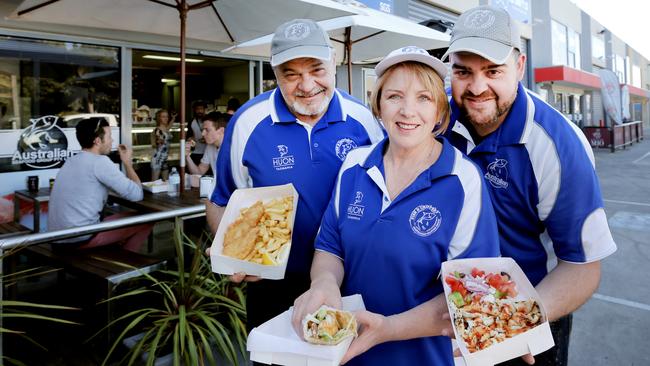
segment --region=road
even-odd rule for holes
[[[646,125],[646,140],[614,153],[604,150],[595,151],[596,167],[600,180],[605,207],[611,231],[618,247],[618,251],[603,261],[600,287],[591,299],[575,313],[569,359],[569,365],[574,366],[588,365],[640,366],[650,365],[650,352],[646,351],[650,343],[650,277],[648,269],[650,265],[650,139],[647,134],[650,130]]]

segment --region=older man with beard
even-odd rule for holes
[[[450,141],[481,167],[497,215],[502,255],[514,258],[541,295],[546,308],[556,346],[536,357],[536,365],[566,365],[571,324],[571,313],[588,300],[598,286],[600,277],[600,261],[616,250],[605,215],[592,151],[582,132],[561,114],[522,86],[520,82],[525,70],[526,56],[520,53],[520,35],[516,24],[505,10],[490,6],[482,6],[469,10],[460,16],[452,32],[448,54],[451,63],[452,118],[455,122],[447,135]],[[522,360],[528,363],[534,362],[529,354]],[[507,364],[520,364],[521,359]]]
[[[307,290],[310,284],[309,272],[314,250],[313,243],[340,167],[348,152],[357,147],[377,142],[383,138],[383,129],[364,105],[346,93],[335,88],[335,56],[328,35],[314,20],[298,19],[280,25],[274,35],[271,48],[271,63],[279,86],[247,102],[234,114],[227,127],[217,162],[217,183],[210,201],[207,205],[207,218],[213,234],[217,228],[229,199],[235,189],[277,185],[292,183],[300,194],[289,261],[284,279],[279,281],[260,280],[241,272],[230,277],[233,282],[249,281],[247,298],[248,326],[249,330],[287,309],[299,295]]]

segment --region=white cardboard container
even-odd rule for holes
[[[267,364],[293,366],[338,366],[354,338],[349,338],[336,345],[317,345],[306,342],[294,332],[291,322],[293,307],[277,316],[252,330],[248,337],[247,344],[247,349],[250,353],[250,360]],[[342,298],[343,310],[351,311],[366,310],[361,295],[356,294]]]
[[[143,182],[142,185],[143,189],[148,191],[154,193],[166,192],[168,189],[168,183],[161,180],[155,180],[157,181],[147,182]]]
[[[522,270],[512,258],[469,258],[443,262],[441,270],[444,290],[449,312],[452,316],[452,325],[457,343],[466,366],[491,366],[529,353],[536,355],[553,347],[554,343],[547,318],[545,309],[540,297]],[[453,313],[448,298],[451,292],[449,285],[444,282],[444,278],[455,271],[470,274],[473,266],[486,272],[499,273],[503,271],[508,273],[515,283],[518,293],[516,300],[534,299],[539,306],[543,319],[543,323],[523,333],[517,335],[504,341],[490,346],[485,349],[472,353],[467,350],[465,343],[459,335],[453,323]]]
[[[285,271],[291,248],[291,240],[284,247],[279,255],[279,263],[276,265],[264,265],[238,259],[222,255],[224,235],[229,225],[239,217],[241,209],[249,207],[259,200],[265,203],[275,198],[279,198],[291,195],[293,196],[293,209],[289,216],[288,223],[293,235],[293,229],[298,202],[298,194],[293,185],[290,183],[285,185],[254,188],[238,189],[232,194],[228,203],[212,244],[211,249],[211,257],[212,271],[216,273],[231,275],[238,272],[243,272],[248,275],[252,275],[267,279],[280,279],[284,278]]]

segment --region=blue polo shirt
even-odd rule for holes
[[[498,235],[495,216],[479,170],[469,159],[442,138],[443,148],[439,159],[396,197],[390,197],[385,182],[383,155],[387,140],[373,146],[360,148],[349,154],[342,168],[315,244],[316,250],[327,251],[343,260],[345,273],[341,295],[361,294],[367,310],[389,316],[407,311],[431,299],[443,291],[441,281],[437,278],[443,261],[454,258],[475,257],[490,257],[498,255]],[[380,344],[352,360],[350,365],[453,365],[450,338],[439,336]]]
[[[498,220],[502,255],[514,258],[535,286],[557,265],[557,259],[574,263],[586,263],[600,260],[613,253],[617,249],[611,235],[604,210],[598,179],[595,170],[593,153],[583,133],[560,113],[519,84],[514,104],[501,126],[475,146],[466,126],[467,122],[459,120],[461,113],[455,102],[451,101],[453,128],[449,129],[447,134],[452,144],[467,154],[481,168]]]
[[[231,195],[235,189],[278,185],[293,183],[299,195],[299,199],[292,239],[292,247],[287,269],[288,273],[308,274],[313,256],[313,242],[333,188],[337,173],[348,152],[357,147],[371,144],[383,139],[383,129],[367,108],[343,91],[336,90],[325,114],[313,127],[299,121],[288,109],[278,88],[260,95],[244,104],[233,116],[228,125],[217,161],[217,182],[211,198],[212,202],[220,206],[226,206]]]

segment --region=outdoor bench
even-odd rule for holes
[[[110,297],[115,286],[128,279],[140,276],[144,273],[148,273],[165,268],[167,261],[142,254],[125,250],[118,246],[109,246],[83,250],[71,250],[61,251],[52,249],[51,244],[32,245],[24,250],[45,260],[47,265],[54,267],[61,267],[72,274],[89,276],[106,282],[106,298]]]
[[[0,238],[2,238],[26,234],[31,233],[31,230],[17,222],[11,221],[12,222],[0,223]]]

